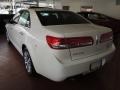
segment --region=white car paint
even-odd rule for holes
[[[33,64],[35,68],[36,72],[54,81],[61,81],[69,77],[90,71],[89,68],[91,64],[100,60],[102,60],[102,65],[104,65],[106,61],[110,60],[115,50],[114,44],[113,44],[112,40],[107,41],[103,43],[97,43],[96,45],[96,39],[100,39],[101,34],[103,34],[111,31],[111,29],[104,27],[98,26],[91,24],[76,24],[60,25],[44,26],[41,24],[35,12],[35,10],[28,10],[30,13],[31,25],[30,27],[26,27],[19,24],[7,24],[6,27],[8,36],[10,40],[18,51],[19,51],[21,55],[23,54],[22,51],[22,47],[24,44],[27,48],[31,56]],[[50,48],[46,40],[46,37],[47,35],[56,37],[67,38],[73,37],[90,36],[93,38],[94,42],[94,44],[90,46],[89,46],[74,48],[59,50],[54,49]]]

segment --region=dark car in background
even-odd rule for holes
[[[10,19],[15,15],[13,14],[0,14],[0,34],[5,33],[6,29],[5,27],[6,23],[10,21]]]
[[[114,38],[115,39],[119,38],[117,37],[120,36],[120,20],[118,19],[113,18],[109,16],[99,13],[95,12],[79,12],[77,13],[81,15],[93,23],[99,25],[111,28],[113,30]]]
[[[114,32],[119,32],[120,34],[120,31],[118,30],[120,27],[120,20],[118,19],[113,18],[109,16],[99,13],[93,12],[78,12],[78,14],[79,14],[86,18],[95,24],[96,24],[107,27],[112,28]]]

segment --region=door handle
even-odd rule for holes
[[[20,35],[24,35],[24,33],[23,32],[19,32]]]

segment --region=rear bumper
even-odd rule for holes
[[[115,46],[113,45],[109,50],[103,53],[98,54],[90,57],[79,60],[73,61],[71,61],[65,64],[63,64],[63,69],[61,69],[62,74],[58,75],[58,78],[60,78],[54,81],[61,81],[69,77],[84,73],[89,72],[90,72],[90,67],[91,63],[98,62],[96,61],[102,60],[102,67],[107,61],[111,60],[114,54],[113,54],[115,50]]]
[[[114,54],[113,54],[115,50],[115,46],[113,44],[112,47],[108,48],[110,49],[106,51],[92,56],[85,58],[73,61],[71,60],[69,60],[64,63],[59,62],[59,60],[56,60],[58,59],[54,57],[50,60],[49,58],[48,60],[45,59],[39,63],[35,65],[37,66],[36,69],[37,73],[38,73],[54,81],[62,81],[69,77],[77,75],[88,72],[90,72],[90,67],[92,63],[102,60],[102,67],[107,61],[111,60]],[[46,60],[46,62],[43,63],[43,61],[44,61]]]

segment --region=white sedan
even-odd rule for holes
[[[69,77],[74,76],[80,74],[91,72],[96,70],[103,66],[106,62],[112,58],[112,54],[114,53],[115,49],[114,45],[112,41],[113,38],[111,29],[104,27],[94,25],[80,16],[72,12],[68,11],[57,10],[47,9],[30,9],[26,10],[22,10],[16,14],[10,22],[6,26],[7,31],[6,33],[8,42],[12,42],[12,43],[19,52],[24,58],[25,66],[26,66],[26,70],[29,74],[33,74],[35,70],[38,74],[40,74],[54,81],[61,81]]]

